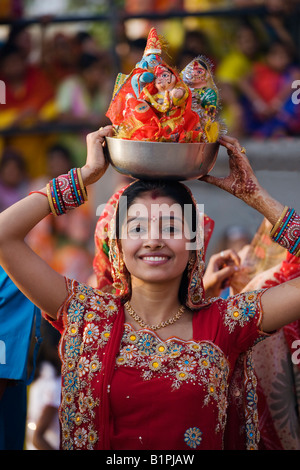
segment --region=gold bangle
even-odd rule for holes
[[[88,200],[88,195],[85,186],[84,186],[81,172],[81,168],[77,168],[78,179],[80,187],[82,191],[85,202],[86,201]]]
[[[282,213],[277,221],[273,227],[270,232],[270,236],[272,237],[276,232],[276,231],[280,225],[287,212],[289,208],[290,207],[286,206],[285,207]]]
[[[47,191],[48,202],[50,207],[51,213],[56,216],[57,215],[53,205],[51,193],[50,188],[49,182],[46,187]]]
[[[294,255],[294,256],[299,257],[300,257],[300,247],[295,254]]]

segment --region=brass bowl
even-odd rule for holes
[[[213,168],[217,158],[219,147],[219,143],[184,143],[162,142],[137,141],[106,137],[106,155],[113,168],[123,174],[138,179],[158,179],[177,180],[179,181],[197,179],[209,173]]]

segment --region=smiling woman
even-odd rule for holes
[[[195,259],[195,255],[191,248],[203,248],[203,232],[200,228],[201,222],[200,218],[197,214],[196,205],[189,190],[179,182],[151,181],[138,181],[126,188],[122,195],[116,213],[116,237],[119,241],[115,248],[120,251],[132,283],[141,287],[142,281],[149,282],[152,288],[160,284],[165,281],[167,290],[170,291],[170,282],[175,282],[171,290],[175,292],[179,291],[179,302],[184,303],[187,296],[187,268],[189,259]],[[149,311],[153,324],[153,316],[161,317],[158,305],[153,309],[149,302]],[[178,305],[177,295],[173,300],[168,310],[178,310]],[[158,318],[159,321],[165,321],[167,318]]]
[[[85,165],[57,178],[39,192],[30,195],[0,214],[0,261],[5,270],[24,293],[46,313],[46,317],[61,333],[60,352],[62,364],[61,445],[63,449],[159,450],[220,449],[259,449],[258,407],[255,376],[252,369],[250,350],[254,344],[281,326],[300,318],[300,278],[275,287],[240,294],[227,298],[206,298],[203,285],[204,259],[208,230],[201,226],[197,205],[189,189],[181,183],[136,181],[113,196],[99,223],[100,230],[96,232],[97,256],[95,262],[99,282],[96,288],[62,277],[30,250],[24,240],[28,232],[47,215],[57,216],[83,203],[87,197],[86,187],[98,181],[107,169],[102,147],[106,136],[112,136],[112,127],[107,127],[87,136],[87,161]],[[204,180],[229,192],[257,210],[271,222],[277,242],[299,255],[299,216],[275,200],[260,186],[240,145],[235,139],[227,136],[219,141],[228,150],[230,173],[224,179],[205,175]]]

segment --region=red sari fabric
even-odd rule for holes
[[[57,321],[51,323],[63,334],[60,344],[60,354],[62,361],[62,400],[60,410],[63,449],[163,449],[167,450],[212,449],[224,449],[229,395],[228,391],[236,361],[241,352],[247,351],[256,341],[264,337],[259,329],[262,313],[260,300],[263,290],[245,294],[239,294],[226,300],[218,299],[211,304],[195,312],[193,322],[193,338],[190,342],[171,337],[163,342],[156,333],[144,329],[136,331],[128,324],[124,324],[124,312],[120,297],[97,290],[75,281],[67,280],[69,296],[60,309]],[[248,366],[248,375],[242,378],[246,391],[245,400],[240,396],[246,416],[244,427],[239,426],[230,428],[231,437],[244,435],[243,448],[256,448],[259,437],[257,410],[256,381]]]

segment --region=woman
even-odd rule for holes
[[[203,254],[198,231],[194,240],[196,206],[190,194],[183,185],[176,184],[177,192],[162,189],[160,185],[133,192],[141,183],[134,184],[126,191],[130,204],[122,211],[124,199],[117,205],[120,214],[113,218],[109,234],[109,246],[113,277],[117,294],[105,293],[71,280],[66,280],[48,266],[26,246],[24,239],[29,230],[51,211],[57,215],[74,206],[76,196],[78,203],[84,201],[85,187],[95,182],[104,174],[107,167],[102,148],[106,136],[113,134],[110,126],[89,135],[87,139],[87,162],[80,172],[70,171],[69,177],[63,176],[53,181],[38,194],[33,194],[11,207],[0,215],[0,263],[26,295],[44,311],[62,333],[60,352],[62,360],[62,401],[60,413],[62,428],[62,448],[68,449],[224,449],[226,419],[230,426],[236,426],[236,414],[227,419],[227,412],[234,404],[231,397],[240,402],[241,396],[228,394],[229,383],[234,393],[241,375],[233,374],[238,357],[265,335],[300,317],[298,278],[271,289],[231,297],[227,301],[220,299],[205,302],[202,283],[204,267]],[[232,193],[263,214],[272,224],[276,233],[288,213],[295,227],[300,219],[286,210],[259,185],[243,152],[235,138],[225,137],[220,142],[229,150],[230,175],[222,180],[208,175],[203,179]],[[258,441],[255,384],[248,357],[244,383],[247,396],[245,428],[247,448],[257,448]],[[184,218],[180,208],[188,201],[193,206],[192,217]],[[291,249],[296,249],[297,239],[291,241]],[[288,235],[285,231],[284,242],[288,243]]]

